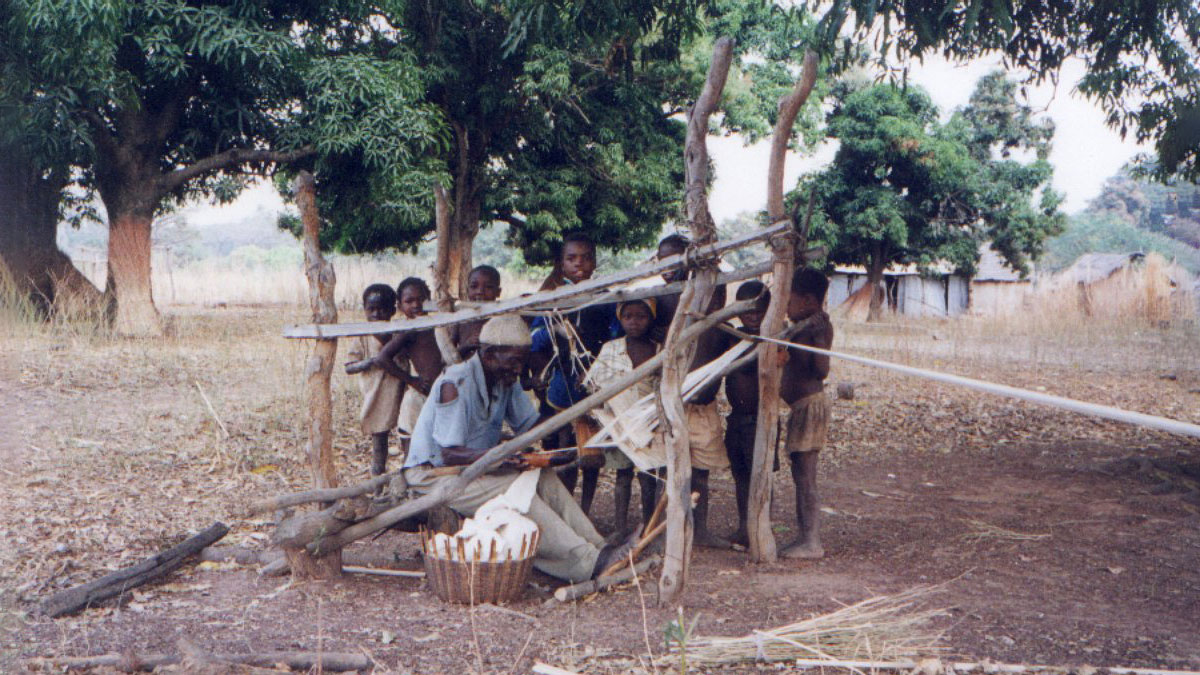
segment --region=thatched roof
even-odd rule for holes
[[[1143,259],[1145,254],[1140,252],[1133,253],[1089,253],[1081,255],[1062,275],[1079,283],[1089,284],[1105,279],[1131,263]]]

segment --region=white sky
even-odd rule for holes
[[[1028,88],[1028,105],[1054,120],[1056,130],[1050,160],[1054,167],[1053,187],[1066,196],[1062,209],[1069,213],[1081,210],[1099,191],[1104,181],[1137,154],[1153,150],[1128,139],[1123,141],[1118,133],[1105,125],[1103,111],[1073,90],[1084,71],[1084,63],[1079,60],[1070,60],[1064,66],[1057,91],[1051,83]],[[769,140],[747,148],[735,137],[709,138],[709,148],[715,164],[716,178],[710,197],[710,208],[718,222],[735,216],[742,211],[763,209],[765,205]],[[908,81],[924,88],[945,115],[966,104],[978,79],[1001,66],[999,56],[958,65],[941,58],[926,59],[924,63],[912,63]],[[813,156],[790,155],[785,168],[785,190],[790,190],[802,173],[816,169],[832,159],[834,149],[822,146]]]
[[[1053,119],[1056,129],[1050,162],[1054,165],[1054,188],[1067,196],[1062,209],[1068,213],[1081,210],[1099,191],[1104,181],[1137,154],[1152,149],[1121,138],[1104,124],[1103,111],[1073,91],[1074,86],[1085,70],[1082,61],[1072,60],[1065,64],[1057,90],[1049,83],[1028,89],[1028,104]],[[716,178],[710,197],[710,207],[717,221],[730,219],[745,211],[756,211],[765,207],[765,186],[769,140],[746,148],[738,137],[709,137],[708,144],[715,166]],[[911,65],[909,81],[925,88],[945,115],[966,103],[978,79],[1000,66],[1000,57],[975,60],[960,66],[937,57]],[[224,207],[201,205],[187,209],[189,221],[202,224],[224,219],[241,219],[260,207],[276,212],[283,204],[271,185],[264,182],[247,191],[234,203]],[[833,150],[826,145],[807,157],[791,154],[786,165],[785,190],[793,188],[800,174],[820,167],[832,158]]]

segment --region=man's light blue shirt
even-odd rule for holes
[[[477,353],[465,362],[449,366],[435,382],[415,424],[404,469],[427,463],[437,468],[445,465],[442,452],[444,448],[460,446],[473,449],[489,449],[499,444],[503,424],[506,420],[517,434],[532,428],[539,417],[537,410],[519,384],[497,385],[492,391],[488,390],[480,357]],[[458,392],[456,399],[448,403],[439,402],[442,383],[453,383]]]

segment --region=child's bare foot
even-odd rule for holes
[[[740,528],[731,536],[731,543],[735,545],[747,548],[749,547],[748,532],[744,529]]]
[[[716,535],[706,529],[701,529],[697,528],[694,533],[693,543],[696,545],[708,548],[728,549],[732,547],[732,542]]]
[[[824,554],[824,550],[819,541],[811,542],[805,542],[797,540],[783,549],[780,555],[784,558],[791,559],[798,559],[813,560],[823,558]]]

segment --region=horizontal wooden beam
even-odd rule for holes
[[[772,227],[744,234],[726,241],[700,247],[693,251],[644,264],[632,269],[516,298],[463,309],[450,313],[426,316],[401,321],[295,325],[286,327],[283,332],[284,338],[321,339],[405,332],[447,326],[537,307],[561,307],[565,305],[562,301],[606,290],[612,286],[669,272],[700,260],[712,259],[724,252],[737,249],[783,232],[791,227],[790,221],[782,221]]]

